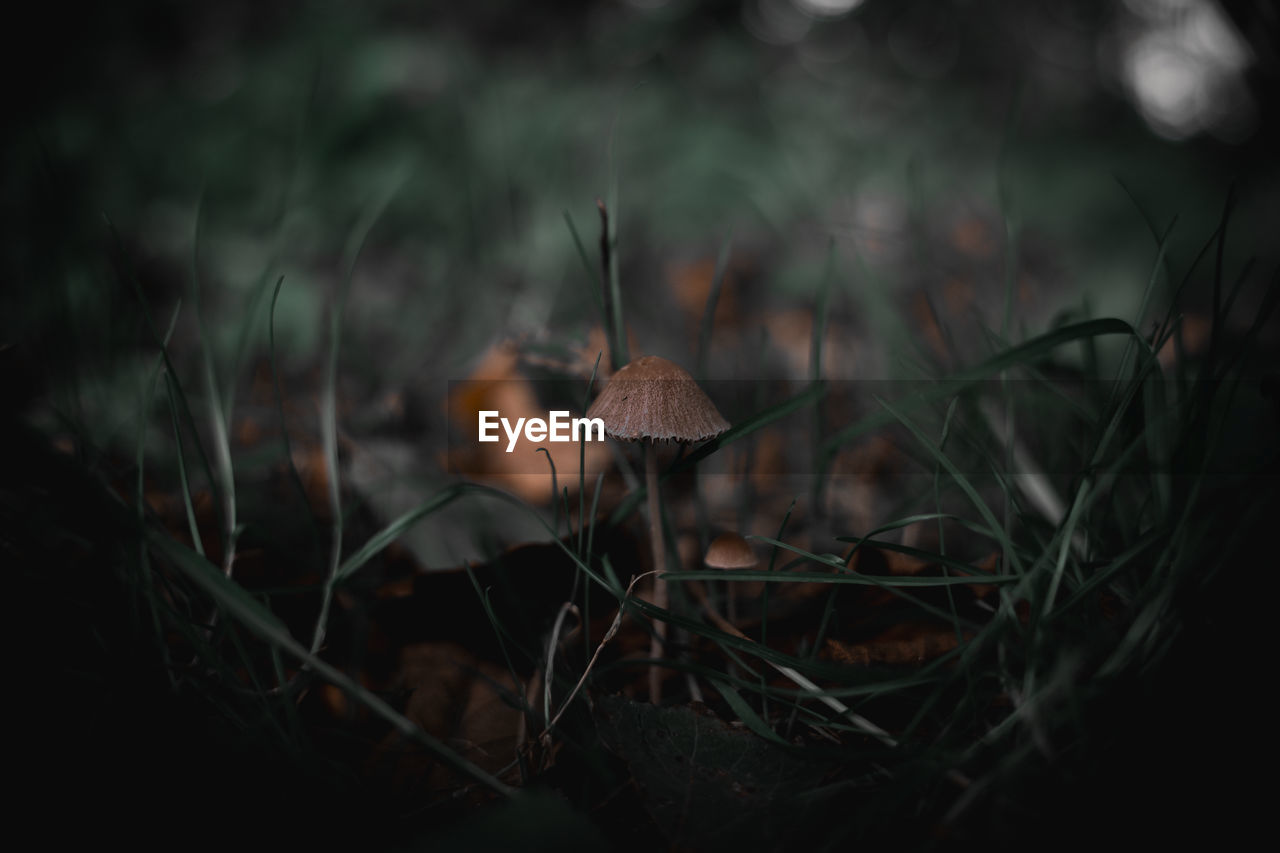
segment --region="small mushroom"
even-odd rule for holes
[[[666,581],[661,578],[665,568],[665,551],[661,530],[656,459],[653,444],[658,441],[694,444],[716,437],[726,431],[730,425],[688,372],[669,360],[656,356],[643,356],[632,361],[617,371],[587,411],[587,418],[599,417],[604,423],[605,432],[617,440],[642,443],[645,462],[647,501],[651,540],[656,576],[653,593],[655,605],[665,609],[668,605]],[[665,623],[657,622],[651,650],[651,657],[660,656],[666,631]],[[650,699],[656,704],[660,699],[660,677],[656,667],[650,671]]]
[[[704,562],[709,568],[720,569],[747,569],[757,567],[759,560],[750,545],[741,535],[731,532],[719,534],[710,544],[704,558]]]
[[[751,546],[740,534],[727,532],[719,535],[711,542],[704,557],[704,563],[708,568],[724,570],[735,569],[748,569],[756,567],[760,561]],[[734,592],[734,584],[728,582],[726,592],[728,618],[731,623],[736,623],[736,598]]]

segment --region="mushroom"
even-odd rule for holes
[[[656,457],[653,444],[660,441],[693,444],[713,438],[725,432],[730,426],[690,374],[675,363],[657,356],[643,356],[632,361],[617,371],[587,411],[587,418],[598,417],[603,421],[606,433],[618,440],[641,443],[645,460],[647,502],[652,550],[656,575],[653,592],[654,604],[664,609],[668,606],[666,581],[661,578],[665,568],[665,549],[661,532]],[[666,632],[666,623],[657,622],[650,656],[657,657],[661,652]],[[660,699],[660,677],[656,667],[650,671],[650,698],[656,705]]]
[[[741,535],[731,532],[719,534],[709,545],[703,561],[708,568],[724,570],[733,569],[748,569],[756,567],[760,562],[750,545]],[[726,596],[729,622],[736,622],[736,612],[733,584],[727,584]]]
[[[704,558],[704,562],[709,568],[720,569],[749,569],[758,565],[758,558],[748,542],[739,534],[731,532],[719,534],[710,544]]]

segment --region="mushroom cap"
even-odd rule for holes
[[[616,372],[587,411],[587,417],[603,419],[606,433],[617,439],[629,441],[649,440],[694,443],[713,438],[728,430],[730,425],[688,372],[669,360],[656,356],[643,356],[632,361]]]
[[[710,544],[703,561],[708,567],[718,569],[746,569],[758,566],[758,558],[748,542],[737,533],[728,532],[719,535]]]

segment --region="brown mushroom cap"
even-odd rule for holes
[[[655,356],[644,356],[634,360],[617,371],[587,411],[587,417],[603,419],[606,433],[617,439],[629,441],[649,440],[694,443],[713,438],[728,430],[730,425],[688,372],[671,361]]]
[[[710,544],[703,561],[708,567],[718,569],[746,569],[758,566],[758,559],[750,545],[743,537],[735,533],[729,532],[718,536]]]

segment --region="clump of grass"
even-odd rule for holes
[[[1020,798],[1020,789],[1041,790],[1056,776],[1082,776],[1108,743],[1105,715],[1163,668],[1185,627],[1183,608],[1249,547],[1246,538],[1274,506],[1274,485],[1256,481],[1253,470],[1220,470],[1220,452],[1249,388],[1240,367],[1280,298],[1274,284],[1243,337],[1228,341],[1223,330],[1244,278],[1227,290],[1221,260],[1214,269],[1213,339],[1203,357],[1161,364],[1160,353],[1179,341],[1179,320],[1172,307],[1150,336],[1142,334],[1158,277],[1166,267],[1167,234],[1157,235],[1157,255],[1137,317],[1079,319],[1013,344],[1005,322],[989,356],[900,396],[877,398],[878,411],[835,431],[824,431],[820,344],[835,261],[829,263],[816,313],[811,382],[794,396],[760,410],[675,463],[669,477],[773,424],[810,415],[817,470],[851,442],[889,427],[906,436],[932,487],[869,531],[837,530],[827,554],[787,541],[788,518],[780,519],[768,570],[667,573],[668,581],[763,582],[762,623],[756,638],[717,618],[639,600],[593,545],[598,529],[627,525],[645,495],[635,491],[598,521],[599,481],[586,512],[586,482],[580,482],[576,532],[566,498],[552,519],[502,491],[474,483],[449,484],[354,544],[339,476],[337,384],[343,310],[357,259],[380,208],[375,204],[352,233],[332,317],[320,415],[328,510],[324,565],[309,567],[304,619],[280,603],[291,591],[253,589],[235,575],[238,547],[248,528],[237,512],[238,477],[228,435],[235,376],[219,378],[211,348],[203,347],[199,396],[185,386],[168,348],[177,315],[163,334],[148,315],[153,353],[143,377],[129,491],[117,507],[133,520],[137,551],[127,564],[141,633],[149,634],[173,689],[197,694],[233,725],[297,755],[307,751],[312,734],[299,712],[300,697],[325,682],[478,789],[505,800],[528,796],[521,786],[555,782],[521,753],[502,774],[482,770],[325,656],[335,601],[415,524],[459,501],[496,500],[539,521],[576,575],[573,588],[544,649],[518,648],[479,584],[474,586],[516,685],[526,664],[542,669],[543,700],[513,699],[546,752],[558,741],[584,779],[615,779],[591,739],[591,690],[631,665],[625,660],[596,665],[625,616],[673,624],[715,655],[660,661],[714,687],[717,708],[780,751],[803,751],[804,736],[834,741],[863,807],[828,838],[833,843],[870,837],[912,822],[962,838],[986,821],[1011,834],[1043,805]],[[848,666],[819,656],[843,596],[864,587],[891,594],[897,620],[928,619],[953,628],[956,647],[923,665],[905,669]],[[152,414],[158,407],[170,435],[188,545],[154,518],[145,496]],[[822,619],[787,652],[772,645],[768,603],[775,587],[803,584],[828,585]],[[616,615],[605,637],[584,639],[582,658],[562,654],[558,640],[581,584],[583,624],[590,624],[586,590],[602,593]],[[940,567],[936,574],[900,577],[857,571],[856,558],[873,549],[896,551]],[[283,284],[277,277],[268,315],[272,388],[283,433],[285,425],[274,348],[274,307]],[[1125,342],[1108,376],[1088,374],[1101,338]],[[890,534],[923,524],[937,528],[936,549],[903,545]],[[216,532],[208,548],[197,507],[204,493],[211,495]],[[998,555],[993,571],[974,567],[974,546]],[[600,301],[616,322],[611,338],[621,341],[618,302]],[[728,251],[725,240],[710,297],[714,305]],[[615,256],[600,277],[617,297]],[[992,590],[961,607],[961,594],[978,586]],[[603,246],[616,247],[616,234],[605,225]],[[1276,470],[1273,447],[1258,469]],[[1269,486],[1268,500],[1253,500],[1257,485]],[[1226,215],[1215,237],[1221,258]],[[308,512],[297,526],[316,528]]]
[[[833,434],[824,447],[829,454],[859,437],[895,424],[910,436],[935,484],[903,515],[867,532],[836,537],[851,546],[842,554],[814,554],[778,538],[761,540],[796,557],[781,571],[677,572],[671,580],[831,584],[833,590],[870,583],[896,594],[905,618],[926,617],[956,626],[957,648],[906,679],[779,653],[734,631],[711,630],[691,619],[680,624],[721,647],[735,660],[754,658],[776,669],[795,671],[798,689],[782,690],[757,681],[735,681],[722,695],[751,730],[779,732],[787,717],[762,718],[733,691],[755,693],[759,708],[781,699],[812,724],[880,740],[870,746],[883,770],[882,800],[911,799],[845,827],[851,837],[905,821],[908,808],[948,836],[1015,832],[1064,807],[1033,799],[1046,790],[1078,791],[1115,743],[1106,723],[1121,697],[1156,689],[1189,618],[1182,610],[1247,550],[1245,540],[1275,505],[1275,484],[1249,468],[1214,470],[1227,426],[1249,411],[1236,406],[1248,381],[1235,370],[1280,298],[1274,282],[1249,329],[1231,348],[1219,338],[1201,359],[1162,366],[1159,353],[1177,337],[1178,318],[1172,306],[1152,337],[1140,333],[1165,256],[1163,237],[1136,322],[1089,318],[1030,338],[899,399],[878,399],[880,411]],[[879,577],[848,571],[858,549],[873,547],[909,554],[945,568],[939,577]],[[1092,349],[1103,336],[1120,336],[1125,345],[1111,376],[1083,376],[1068,345]],[[951,526],[1000,555],[995,573],[980,572],[947,550],[945,528]],[[925,522],[938,524],[938,551],[903,546],[882,534]],[[982,617],[958,611],[952,589],[993,584],[994,598]],[[1235,301],[1238,289],[1214,299],[1214,329],[1226,327],[1220,311]],[[1275,448],[1260,447],[1259,470],[1275,470]],[[1017,433],[997,414],[1001,405],[1019,409]],[[1146,707],[1150,725],[1163,733],[1165,708]],[[945,590],[945,598],[925,601],[914,594],[932,587]],[[1031,445],[1053,455],[1052,465],[1037,463]],[[730,433],[705,452],[714,452],[737,437]],[[1213,239],[1225,240],[1225,222]]]

